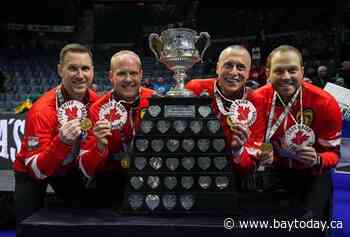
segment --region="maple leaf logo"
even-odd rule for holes
[[[297,145],[300,145],[309,138],[309,136],[300,131],[298,131],[295,136],[292,140],[293,143]]]
[[[106,114],[106,118],[110,121],[113,121],[118,120],[122,117],[121,116],[114,107],[113,110],[112,108],[108,114]]]
[[[238,116],[238,120],[242,121],[246,121],[248,118],[249,113],[250,111],[249,107],[244,108],[243,106],[239,106],[238,111],[239,115]]]
[[[74,107],[72,108],[67,108],[65,111],[66,116],[68,117],[68,121],[72,120],[78,117],[77,112],[78,112],[78,108]]]

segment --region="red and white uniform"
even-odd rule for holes
[[[102,154],[97,149],[95,137],[91,128],[88,135],[87,142],[84,146],[86,150],[82,151],[83,155],[79,159],[79,167],[86,177],[90,178],[103,171],[110,170],[121,171],[121,165],[119,160],[107,159],[113,153],[125,152],[125,145],[128,146],[135,133],[139,128],[142,114],[149,105],[149,99],[156,91],[147,88],[141,87],[139,94],[139,100],[137,100],[132,104],[121,102],[125,108],[128,114],[126,123],[124,125],[121,130],[115,129],[112,130],[112,136],[108,137],[108,145]],[[110,101],[114,96],[112,91],[99,99],[96,103],[92,105],[89,112],[89,117],[92,119],[93,127],[99,119],[99,112],[102,106]],[[118,102],[118,98],[113,98]]]
[[[255,167],[256,158],[256,154],[258,150],[258,147],[262,144],[264,136],[264,127],[256,126],[256,124],[262,124],[262,114],[260,114],[261,109],[256,107],[262,103],[258,103],[262,99],[252,93],[248,93],[245,98],[252,103],[256,109],[257,113],[255,122],[249,127],[250,133],[247,143],[244,146],[241,155],[238,157],[232,157],[234,165],[234,169],[243,174],[248,172]],[[213,97],[212,103],[211,107],[216,114],[224,130],[224,132],[228,146],[232,141],[232,132],[227,122],[227,116],[221,113],[217,103],[215,90],[217,90],[216,85],[216,78],[212,78],[208,79],[196,79],[192,80],[186,84],[186,88],[193,91],[198,97],[201,93],[206,92]],[[223,101],[223,98],[220,99]]]
[[[22,140],[21,148],[20,152],[16,155],[16,159],[13,165],[13,171],[27,174],[37,179],[43,179],[49,176],[64,174],[66,170],[73,166],[74,162],[63,165],[63,161],[68,157],[72,149],[72,145],[67,145],[61,142],[58,132],[59,123],[57,115],[56,102],[57,98],[56,91],[56,87],[46,93],[37,100],[27,114],[26,119],[26,123],[24,136]],[[97,100],[97,96],[94,91],[89,90],[86,97],[86,101],[85,105],[88,106]],[[69,101],[62,88],[61,88],[64,100]]]
[[[303,117],[304,124],[311,128],[315,136],[315,142],[313,146],[320,156],[321,162],[321,167],[314,171],[315,174],[320,173],[324,169],[335,167],[340,157],[341,130],[342,128],[342,117],[339,106],[333,96],[328,93],[309,83],[302,82],[302,95],[298,97],[291,107],[290,112],[283,121],[271,138],[270,141],[274,146],[275,165],[279,166],[292,168],[301,170],[305,168],[301,163],[294,159],[292,155],[284,150],[282,144],[285,144],[285,136],[286,132],[291,126],[295,125],[295,120],[300,122],[301,106],[302,105]],[[264,121],[260,126],[266,126],[272,109],[274,90],[270,83],[256,90],[255,93],[265,98],[265,109],[266,113],[264,117]],[[284,112],[284,106],[276,101],[275,112],[272,121],[272,125],[276,122],[277,118]],[[300,136],[298,143],[302,142],[302,139],[308,138]],[[300,97],[302,97],[302,103],[300,101]]]

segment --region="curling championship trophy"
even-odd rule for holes
[[[193,65],[202,60],[204,54],[210,44],[210,35],[206,32],[201,32],[198,37],[196,32],[190,29],[184,28],[172,28],[174,29],[169,29],[163,32],[160,37],[155,33],[150,34],[149,39],[149,46],[152,51],[158,60],[164,64],[165,64],[168,69],[174,72],[174,77],[176,84],[175,88],[173,88],[166,94],[172,96],[190,96],[194,94],[190,91],[185,89],[184,86],[185,80],[187,76],[185,72],[193,66]],[[202,38],[206,38],[206,43],[200,55],[195,45],[197,41]]]
[[[184,84],[186,76],[186,71],[196,63],[202,60],[203,54],[210,44],[210,37],[208,33],[202,31],[198,37],[196,32],[190,29],[182,28],[171,28],[161,33],[161,37],[154,33],[149,35],[149,46],[159,61],[166,65],[168,69],[173,71],[176,85],[165,97],[153,96],[150,100],[150,105],[142,119],[140,128],[136,133],[133,144],[128,170],[126,188],[121,213],[128,214],[163,214],[167,215],[184,213],[205,214],[230,213],[235,210],[237,204],[234,186],[235,181],[232,174],[231,160],[228,159],[228,150],[222,127],[211,107],[212,98],[207,95],[195,97],[192,92],[185,89]],[[195,44],[201,38],[206,38],[206,43],[200,55]]]

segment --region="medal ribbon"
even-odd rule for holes
[[[290,111],[290,110],[292,106],[295,102],[301,90],[301,87],[300,87],[289,102],[287,106],[285,105],[283,101],[279,95],[276,91],[274,92],[271,110],[269,114],[268,124],[267,131],[265,135],[265,142],[268,143],[269,143],[271,138],[273,135],[277,130]],[[284,107],[284,111],[283,112],[278,118],[276,122],[272,126],[272,121],[274,117],[275,113],[276,101],[278,95],[279,99]],[[302,98],[300,98],[300,101],[302,101]]]
[[[131,152],[131,150],[134,140],[134,138],[136,134],[136,128],[135,123],[133,118],[134,112],[136,109],[140,99],[139,95],[141,94],[141,87],[139,90],[138,96],[132,101],[120,100],[118,101],[116,91],[113,91],[112,98],[112,99],[119,102],[116,103],[123,103],[128,104],[130,105],[130,109],[128,115],[128,119],[130,119],[130,126],[132,131],[131,138],[129,142],[126,141],[128,140],[126,136],[126,135],[122,129],[120,131],[122,144],[123,148],[123,152]]]
[[[214,89],[214,93],[217,105],[219,110],[221,114],[226,115],[232,115],[233,112],[231,111],[227,111],[224,106],[223,103],[222,99],[226,100],[225,101],[230,103],[230,106],[232,103],[236,103],[235,100],[232,100],[225,97],[220,91],[217,86],[217,82],[215,80]],[[244,86],[243,96],[240,98],[238,99],[246,99],[245,91],[245,87]]]
[[[299,129],[301,129],[303,125],[303,108],[302,97],[303,99],[302,88],[300,91],[300,114],[301,112],[300,117],[300,125],[294,117],[292,113],[289,111],[288,111],[291,116],[291,117],[294,122],[294,123],[299,125]],[[284,107],[286,106],[284,102],[278,93],[277,95],[280,101]]]
[[[64,97],[62,93],[61,86],[62,85],[60,85],[56,87],[56,110],[57,112],[59,108],[64,102]]]

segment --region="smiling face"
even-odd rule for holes
[[[135,99],[138,95],[141,84],[141,80],[143,73],[141,67],[140,59],[135,55],[126,53],[113,57],[111,63],[111,69],[109,73],[109,79],[111,80],[113,88],[117,93],[120,98],[127,101],[131,101]]]
[[[234,99],[235,95],[241,91],[244,86],[247,79],[249,78],[249,74],[251,65],[251,58],[247,50],[243,48],[226,48],[221,54],[218,62],[216,71],[218,75],[218,81],[217,79],[218,86],[225,97]]]
[[[74,99],[82,101],[86,93],[92,82],[94,76],[94,72],[92,60],[90,56],[87,52],[76,52],[69,51],[65,55],[60,64],[58,64],[58,73],[62,80],[62,84],[68,95],[70,99]]]
[[[300,57],[296,52],[292,51],[284,51],[282,52],[280,51],[271,56],[271,65],[267,72],[270,80],[273,87],[279,94],[283,99],[285,101],[289,100],[291,97],[301,85],[304,75],[304,69],[302,65],[301,66],[301,61]]]

